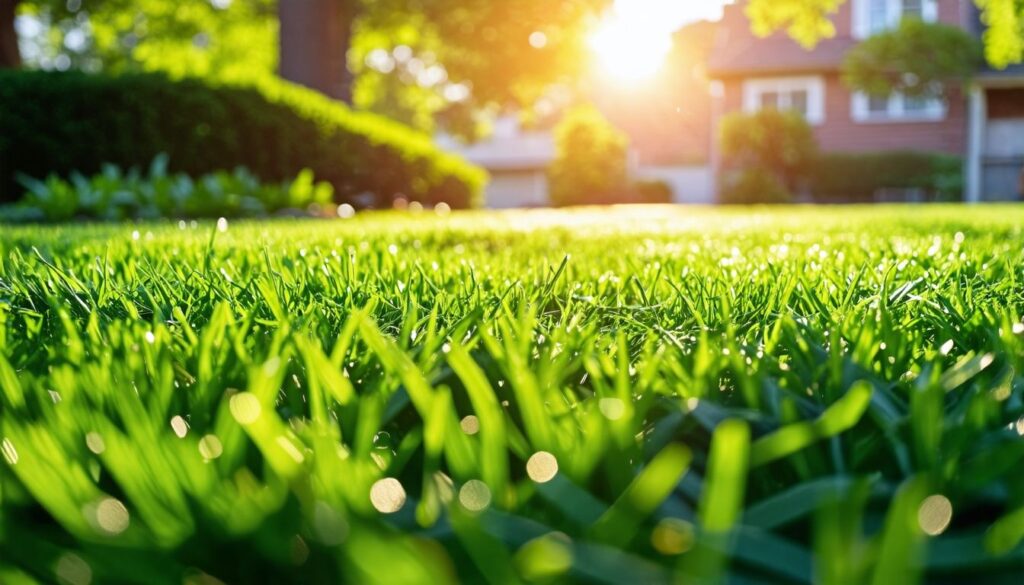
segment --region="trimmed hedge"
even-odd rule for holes
[[[158,74],[136,74],[116,77],[69,73],[5,71],[0,72],[0,201],[13,201],[23,194],[14,181],[19,172],[38,179],[54,173],[67,177],[73,171],[88,175],[98,172],[105,163],[127,168],[144,167],[162,152],[170,155],[170,170],[196,176],[244,165],[264,181],[281,181],[292,178],[305,168],[334,187],[337,201],[363,203],[372,194],[374,206],[389,206],[396,196],[429,204],[444,202],[456,208],[478,205],[487,173],[458,157],[438,150],[428,136],[376,115],[356,112],[315,92],[283,82],[269,80],[250,86],[214,85],[195,79],[173,80]]]
[[[963,190],[962,159],[954,156],[921,152],[899,151],[864,154],[822,154],[813,166],[808,178],[808,188],[814,200],[820,202],[874,202],[876,193],[885,189],[920,189],[932,200],[948,201],[961,199]]]

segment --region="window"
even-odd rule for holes
[[[765,109],[773,109],[797,112],[807,119],[810,124],[821,124],[825,119],[824,104],[825,87],[823,79],[819,77],[795,77],[793,78],[767,78],[746,80],[743,85],[744,109],[749,113]]]
[[[942,99],[924,97],[910,98],[897,93],[886,98],[872,97],[857,92],[853,97],[852,114],[854,121],[862,123],[909,122],[931,122],[945,120],[946,112],[946,105]]]
[[[937,0],[855,0],[853,8],[854,14],[854,37],[865,38],[895,28],[903,18],[915,18],[934,23],[938,18],[938,11]]]

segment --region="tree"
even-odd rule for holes
[[[755,32],[763,37],[784,29],[788,34],[807,48],[812,48],[822,39],[834,36],[836,31],[831,19],[846,0],[750,0],[747,10]],[[973,0],[981,10],[982,20],[987,27],[984,37],[985,53],[990,65],[1001,69],[1013,64],[1024,62],[1024,0]]]
[[[957,85],[964,86],[971,80],[982,58],[981,47],[971,35],[956,27],[927,23],[914,19],[903,20],[897,29],[873,36],[850,51],[844,60],[843,69],[844,82],[849,86],[873,96],[884,97],[898,92],[909,97],[935,97],[944,93],[946,89]]]
[[[767,109],[751,114],[732,114],[723,119],[721,127],[721,149],[727,170],[741,178],[737,183],[746,191],[746,187],[774,184],[782,189],[773,189],[772,193],[781,191],[792,193],[798,190],[801,180],[806,177],[817,155],[817,143],[812,129],[803,117],[793,112],[783,112],[773,109]],[[746,196],[737,199],[750,199]]]
[[[579,205],[591,203],[608,203],[623,195],[628,188],[628,138],[607,121],[597,108],[591,105],[581,105],[570,110],[555,129],[556,157],[549,170],[549,181],[552,203],[560,206]]]
[[[18,45],[17,33],[15,27],[15,22],[18,0],[0,0],[0,68],[17,68],[21,66],[21,57]]]

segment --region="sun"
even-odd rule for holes
[[[589,46],[593,52],[601,72],[617,80],[623,81],[638,82],[654,77],[661,68],[672,47],[671,37],[664,34],[652,34],[643,27],[638,27],[624,19],[614,16],[602,23],[589,39]]]
[[[640,82],[654,77],[660,71],[673,47],[672,34],[684,24],[702,18],[713,18],[720,14],[723,0],[703,0],[698,2],[679,0],[616,0],[606,17],[589,36],[588,43],[602,74],[621,82]]]

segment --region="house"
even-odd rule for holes
[[[834,17],[837,34],[808,52],[782,32],[764,39],[753,35],[743,2],[727,6],[707,68],[712,79],[713,127],[728,113],[775,108],[800,112],[812,126],[823,152],[858,153],[910,150],[964,156],[968,188],[964,198],[971,201],[1009,199],[1016,194],[1016,176],[1024,159],[1024,70],[983,72],[971,92],[951,89],[945,99],[910,99],[898,94],[879,99],[849,90],[842,82],[840,70],[846,53],[864,39],[897,26],[902,18],[911,17],[960,27],[972,32],[979,32],[978,12],[971,0],[847,0]],[[717,145],[712,148],[712,163],[719,168]]]
[[[437,136],[436,142],[442,149],[457,153],[471,162],[487,170],[491,179],[486,189],[484,206],[493,209],[502,209],[545,206],[550,203],[546,171],[555,157],[555,141],[550,131],[524,129],[516,115],[502,115],[495,121],[492,134],[485,140],[471,144],[465,144],[448,135]]]

